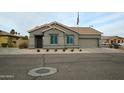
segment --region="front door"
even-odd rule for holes
[[[35,47],[38,48],[42,48],[43,46],[43,35],[36,35],[35,38]]]

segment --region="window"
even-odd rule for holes
[[[118,43],[120,43],[120,40],[118,40]]]
[[[72,35],[67,35],[67,44],[74,44],[74,36]]]
[[[113,40],[111,40],[111,44],[113,44]]]
[[[51,44],[58,44],[58,35],[57,35],[54,34],[53,36],[52,34],[50,38]]]

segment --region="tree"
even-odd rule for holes
[[[8,47],[13,47],[12,41],[12,37],[9,37],[8,40]]]
[[[28,40],[28,36],[25,36],[21,39]]]
[[[14,34],[12,35],[16,34],[15,30],[13,29],[11,29],[10,34]]]
[[[17,32],[14,33],[17,35]]]
[[[16,33],[19,35],[20,35],[20,33]]]

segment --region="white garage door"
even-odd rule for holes
[[[98,40],[96,39],[79,39],[79,44],[81,48],[97,48],[98,46]]]

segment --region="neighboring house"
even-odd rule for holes
[[[29,48],[98,48],[100,45],[101,35],[102,33],[90,27],[69,27],[57,22],[50,22],[52,23],[41,25],[42,26],[38,26],[28,31],[30,35],[29,40]]]
[[[107,44],[120,43],[124,43],[124,38],[123,37],[115,36],[102,36],[101,39],[101,43],[104,44],[109,45]]]
[[[0,30],[0,47],[20,47],[18,46],[24,42],[28,43],[28,40],[24,40],[22,36],[19,36],[13,35],[7,32]]]

